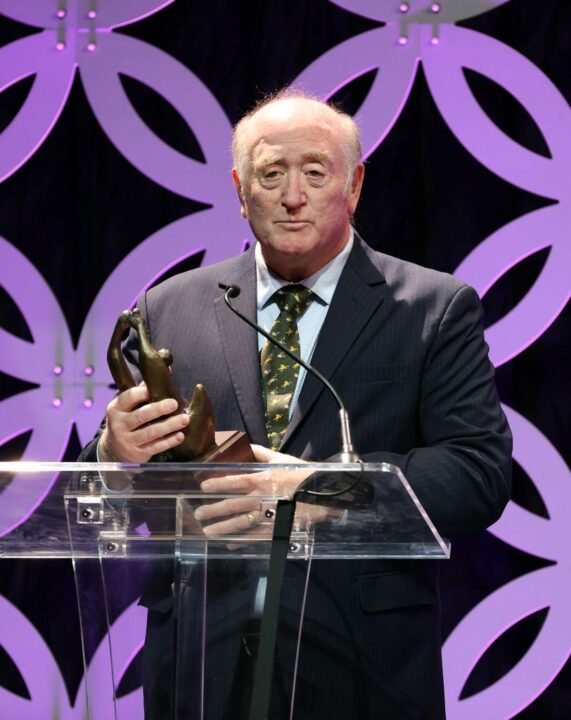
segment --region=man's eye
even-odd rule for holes
[[[270,186],[277,185],[275,184],[279,183],[283,173],[278,169],[274,170],[265,170],[260,173],[260,181],[263,185]]]
[[[313,185],[323,185],[326,181],[326,174],[323,170],[317,169],[308,169],[306,172],[306,176],[309,182]]]

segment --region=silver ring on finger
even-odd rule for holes
[[[246,515],[247,518],[249,522],[250,527],[254,527],[257,523],[256,518],[254,513],[250,511]]]

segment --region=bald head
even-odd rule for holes
[[[251,164],[253,147],[260,140],[261,135],[283,125],[298,126],[317,121],[340,147],[343,153],[348,185],[355,168],[361,161],[361,149],[359,129],[352,117],[317,98],[300,92],[288,90],[263,101],[239,121],[234,130],[232,145],[233,163],[241,180],[246,180]]]

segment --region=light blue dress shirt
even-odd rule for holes
[[[318,337],[340,277],[354,242],[354,233],[351,227],[349,239],[343,250],[326,265],[315,273],[300,282],[316,295],[297,323],[300,337],[300,356],[306,362],[310,362]],[[255,250],[257,285],[257,321],[268,333],[279,314],[279,306],[272,298],[275,292],[290,283],[272,273],[267,266],[263,256],[261,246],[257,242]],[[298,380],[289,409],[290,418],[299,396],[307,371],[301,366]],[[267,339],[258,332],[258,350],[261,351]]]

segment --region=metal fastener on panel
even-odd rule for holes
[[[77,498],[77,522],[80,524],[102,524],[104,521],[104,509],[102,501],[100,499],[91,497]],[[91,483],[90,479],[88,487]]]
[[[266,509],[264,514],[266,518],[271,519],[273,519],[275,515],[275,511],[273,509],[269,508],[267,509]]]

